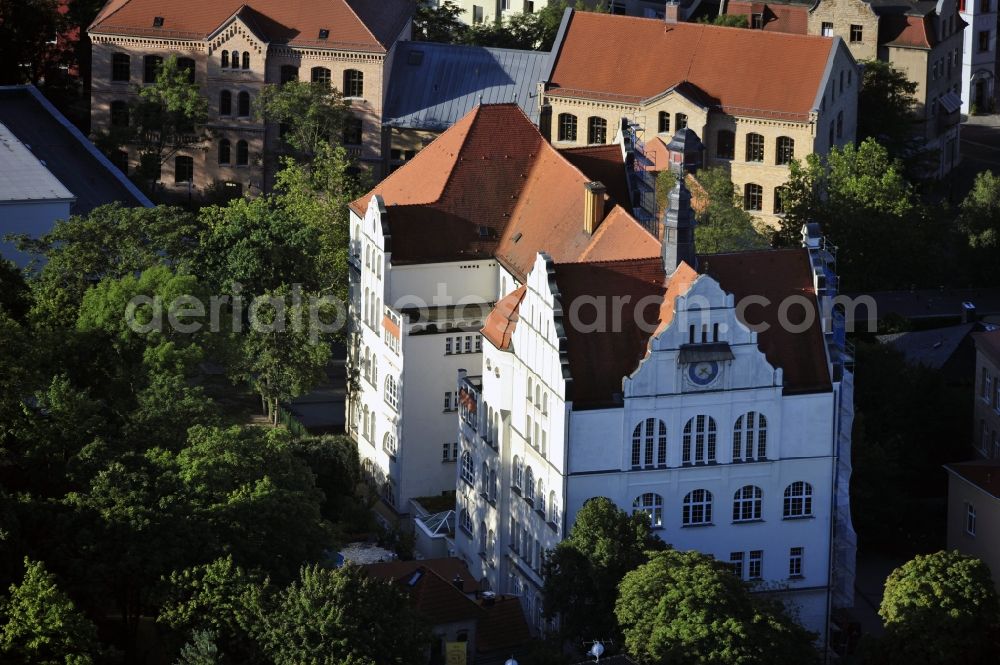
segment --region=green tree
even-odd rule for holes
[[[861,61],[863,72],[860,91],[857,135],[859,142],[871,137],[887,147],[891,155],[898,157],[903,156],[917,129],[915,111],[917,84],[907,79],[905,74],[887,62],[874,59]]]
[[[627,653],[645,665],[703,664],[724,665],[801,665],[818,662],[818,656],[811,644],[813,636],[788,617],[780,603],[753,597],[745,585],[723,564],[695,551],[681,552],[669,550],[653,554],[648,562],[625,574],[614,610],[623,631]]]
[[[305,462],[316,477],[316,485],[324,494],[325,499],[322,508],[322,515],[331,522],[346,522],[352,533],[369,530],[369,514],[358,498],[357,493],[361,481],[360,462],[356,444],[350,437],[343,435],[325,435],[318,437],[309,437],[292,442],[292,451]]]
[[[704,191],[705,205],[696,215],[695,241],[698,252],[707,254],[742,251],[768,247],[768,240],[755,227],[752,215],[742,209],[742,203],[726,170],[718,166],[699,170],[695,180]],[[666,206],[669,193],[674,188],[676,175],[670,171],[662,171],[658,178],[657,191],[661,208]]]
[[[430,2],[418,2],[413,20],[413,35],[415,40],[446,43],[459,43],[468,27],[461,21],[461,16],[464,10],[451,0],[445,0],[437,5]]]
[[[915,285],[935,285],[943,269],[934,269],[941,263],[941,251],[950,251],[952,239],[948,231],[935,224],[904,175],[899,160],[891,157],[886,148],[872,139],[867,139],[858,146],[850,145],[831,149],[825,160],[814,154],[807,157],[804,164],[793,161],[785,196],[787,214],[777,235],[779,243],[798,245],[801,225],[809,221],[818,222],[827,236],[837,248],[837,266],[845,290],[886,289],[908,287]]]
[[[299,579],[277,594],[263,616],[258,639],[275,665],[298,665],[305,662],[320,665],[339,665],[346,663],[361,665],[421,665],[426,662],[426,650],[429,644],[429,632],[411,605],[408,596],[391,580],[373,579],[360,567],[348,564],[333,571],[308,565],[301,569]]]
[[[322,146],[340,143],[346,120],[351,115],[350,104],[343,99],[342,91],[320,82],[289,81],[281,85],[266,85],[255,100],[255,115],[260,120],[281,125],[283,129],[283,140],[295,156],[308,159],[318,154]]]
[[[12,262],[0,257],[0,309],[15,320],[22,321],[27,313],[30,305],[28,288],[20,269]]]
[[[0,0],[0,85],[13,85],[38,81],[49,65],[50,49],[49,40],[67,27],[59,9],[58,0]]]
[[[215,642],[215,634],[209,631],[197,631],[192,634],[191,640],[182,647],[179,657],[174,665],[221,665],[225,661]]]
[[[958,226],[967,243],[968,263],[972,265],[974,281],[978,285],[997,285],[1000,281],[1000,178],[988,170],[977,174],[972,188],[961,204],[958,219]]]
[[[665,546],[652,531],[647,516],[641,513],[629,516],[605,496],[589,499],[577,514],[569,536],[546,557],[543,565],[545,614],[550,617],[559,614],[561,630],[565,639],[576,640],[617,635],[619,630],[613,614],[617,587],[626,573],[645,562],[649,552],[661,549]]]
[[[994,663],[1000,646],[1000,607],[989,569],[981,560],[952,551],[940,551],[933,554],[917,556],[892,572],[887,580],[879,613],[884,622],[885,632],[879,650],[886,663],[910,663],[914,665],[972,665]]]
[[[749,25],[747,16],[735,14],[721,14],[712,18],[705,17],[698,19],[698,22],[711,24],[717,26],[741,28],[748,28]]]
[[[41,665],[89,665],[98,651],[96,628],[76,607],[71,599],[57,586],[55,576],[48,573],[43,563],[24,558],[24,578],[20,584],[10,586],[10,598],[0,600],[0,655],[5,662],[20,662]]]

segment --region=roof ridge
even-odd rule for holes
[[[663,19],[655,18],[602,13],[598,12],[580,12],[580,15],[602,19],[609,18],[623,21],[628,20],[640,22],[658,22],[673,29],[683,25],[685,29],[693,28],[705,31],[749,31],[745,28],[739,28],[727,26],[721,26],[708,23],[685,21],[679,21],[675,23],[666,23]],[[757,30],[753,31],[762,35],[766,35],[770,38],[782,37],[789,37],[804,38],[805,40],[832,39],[821,35],[814,35]],[[574,15],[578,14],[575,9]]]
[[[106,15],[102,16],[104,7],[97,15],[92,23],[88,26],[87,31],[88,33],[93,28],[98,25],[98,20],[102,23],[114,15],[123,8],[132,2],[132,0],[124,0],[123,2]],[[112,0],[109,0],[109,5]]]

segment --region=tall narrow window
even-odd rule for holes
[[[175,159],[175,183],[188,183],[193,181],[194,166],[192,157],[186,156],[177,156]]]
[[[177,58],[177,66],[178,70],[187,72],[187,79],[189,83],[194,83],[195,79],[196,65],[194,60],[190,58]]]
[[[966,527],[966,533],[972,536],[976,536],[976,508],[971,503],[967,504]]]
[[[720,159],[734,159],[735,153],[735,133],[730,130],[719,130],[717,133],[716,148],[716,157]]]
[[[298,67],[291,65],[282,65],[280,69],[280,82],[282,85],[290,81],[298,81]]]
[[[240,66],[240,52],[235,50],[231,54],[231,69],[238,69]]]
[[[220,64],[221,68],[229,68],[229,52],[230,51],[226,50],[221,51]]]
[[[364,93],[364,79],[363,72],[353,69],[348,69],[344,71],[343,80],[343,95],[346,97],[363,97]]]
[[[602,144],[606,143],[607,135],[607,122],[604,118],[593,116],[588,119],[588,144]]]
[[[248,166],[249,162],[248,143],[244,139],[237,142],[237,149],[236,166]]]
[[[558,141],[577,141],[577,116],[567,113],[563,113],[558,115]]]
[[[751,461],[762,460],[766,458],[766,447],[767,421],[763,414],[751,411],[739,417],[734,425],[733,434],[733,461]]]
[[[794,139],[784,136],[779,136],[776,142],[776,164],[781,165],[786,165],[791,163],[794,158]]]
[[[757,520],[762,519],[762,490],[758,487],[751,485],[747,485],[737,490],[734,496],[733,505],[733,522]]]
[[[242,55],[242,69],[250,69],[250,54],[248,51],[244,51]]]
[[[331,72],[329,69],[322,67],[313,67],[311,71],[311,81],[314,83],[319,83],[329,87],[331,82]]]
[[[227,90],[220,91],[219,116],[228,116],[232,115],[232,93]]]
[[[787,188],[784,186],[779,186],[774,189],[774,203],[773,210],[775,214],[783,214],[786,212],[785,205],[785,199],[787,195]]]
[[[733,574],[742,580],[744,576],[744,552],[740,551],[741,552],[731,552],[729,564]]]
[[[670,113],[665,111],[660,111],[658,117],[658,133],[670,133],[670,128],[671,122]]]
[[[219,164],[229,165],[231,161],[231,142],[227,139],[222,139],[219,144],[218,155],[218,160]]]
[[[117,127],[129,127],[129,108],[127,102],[118,100],[111,103],[110,112],[111,125]]]
[[[534,498],[535,484],[534,473],[530,466],[527,466],[524,472],[524,484],[523,488],[524,492],[524,498],[529,501],[533,502]]]
[[[748,566],[748,580],[758,580],[762,578],[762,559],[763,553],[761,550],[749,551]]]
[[[683,430],[682,447],[682,463],[687,464],[701,464],[716,462],[716,437],[717,433],[715,420],[708,416],[700,415],[688,420]]]
[[[688,122],[688,116],[683,113],[677,113],[675,116],[675,131],[679,132],[680,131],[687,128]]]
[[[466,451],[462,453],[461,468],[461,479],[470,485],[470,486],[475,487],[475,470],[473,460],[470,451]]]
[[[237,100],[237,115],[240,117],[250,117],[250,94],[246,91],[242,91],[238,93]]]
[[[129,55],[124,53],[115,53],[112,57],[112,81],[117,82],[129,82],[131,74],[131,59]]]
[[[143,81],[146,83],[154,83],[162,66],[162,59],[160,56],[152,55],[148,55],[144,57],[144,76]]]
[[[763,187],[754,183],[747,183],[744,188],[744,209],[748,211],[761,211],[763,208],[762,202],[763,198]]]
[[[349,116],[345,121],[343,136],[343,140],[346,145],[359,145],[362,143],[363,131],[363,124],[361,118],[354,116]]]
[[[746,140],[746,162],[764,162],[764,149],[765,145],[763,136],[756,133],[748,133]]]
[[[791,547],[789,551],[789,577],[794,578],[799,578],[803,576],[803,547]]]

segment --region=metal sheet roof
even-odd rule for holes
[[[6,125],[0,122],[0,203],[39,201],[72,201],[76,198],[17,137]]]
[[[538,120],[537,83],[542,80],[549,53],[545,52],[419,42],[399,42],[396,47],[384,120],[389,126],[439,131],[448,128],[479,104],[516,102],[534,123]]]

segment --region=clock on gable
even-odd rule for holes
[[[704,360],[689,364],[687,372],[689,381],[698,387],[705,387],[710,385],[715,382],[719,375],[720,369],[718,361],[712,360]]]

